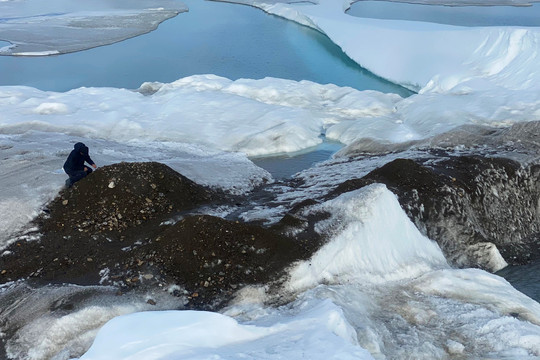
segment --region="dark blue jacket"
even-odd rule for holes
[[[89,148],[83,143],[79,142],[74,145],[74,150],[72,150],[63,166],[64,171],[69,175],[79,171],[83,171],[85,166],[85,162],[91,165],[95,165],[93,161],[89,156]]]

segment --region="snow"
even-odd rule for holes
[[[0,91],[0,102],[7,108],[0,119],[2,132],[21,133],[30,129],[61,132],[73,135],[107,139],[119,141],[139,140],[198,144],[219,150],[244,152],[248,156],[297,151],[322,143],[319,137],[323,119],[312,119],[311,112],[299,106],[289,106],[262,101],[246,96],[242,87],[229,90],[230,80],[213,76],[194,76],[160,87],[155,93],[146,96],[140,93],[123,89],[103,88],[81,88],[62,93],[45,92],[23,87],[3,87]],[[140,91],[148,91],[148,86],[143,85]],[[72,122],[75,117],[78,123]]]
[[[316,307],[305,309],[294,316],[281,316],[280,321],[270,325],[264,324],[241,324],[231,317],[217,313],[188,311],[143,312],[116,318],[106,324],[100,331],[94,343],[87,353],[80,360],[117,359],[159,359],[172,358],[193,359],[271,359],[281,358],[296,359],[302,358],[317,359],[373,359],[369,353],[356,345],[355,332],[343,317],[342,311],[330,302],[320,302]]]
[[[359,91],[351,88],[317,84],[312,82],[267,78],[259,80],[240,79],[235,81],[212,75],[194,75],[168,84],[144,83],[138,91],[112,88],[81,88],[62,93],[41,91],[30,87],[8,86],[0,87],[0,104],[4,110],[0,118],[0,133],[23,133],[29,129],[125,142],[135,138],[140,140],[195,144],[218,150],[244,153],[249,156],[263,156],[299,152],[322,143],[321,135],[348,145],[361,139],[370,139],[382,143],[399,143],[430,138],[464,125],[482,125],[498,128],[536,119],[540,116],[540,101],[534,91],[506,91],[503,96],[497,89],[487,90],[479,94],[440,94],[432,92],[415,95],[404,99],[394,94],[386,94],[374,91]]]
[[[112,2],[104,0],[94,1],[77,1],[57,0],[47,1],[45,7],[40,0],[18,0],[16,1],[0,1],[0,39],[9,41],[12,45],[0,47],[0,55],[33,56],[46,56],[83,50],[120,41],[152,31],[162,22],[188,9],[182,3],[168,0],[118,1]]]
[[[333,217],[318,225],[318,232],[331,232],[333,240],[316,253],[309,262],[304,262],[291,270],[291,277],[288,286],[297,289],[310,288],[320,283],[329,282],[344,282],[359,278],[363,282],[384,282],[417,276],[434,268],[447,266],[446,261],[438,245],[422,235],[403,211],[396,196],[381,184],[375,184],[341,195],[335,199],[324,203],[312,211],[329,211]]]

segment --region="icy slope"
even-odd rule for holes
[[[331,233],[332,240],[316,253],[309,262],[303,262],[291,271],[290,287],[296,289],[309,288],[321,283],[331,283],[353,281],[376,283],[413,277],[435,268],[447,267],[446,261],[438,245],[422,235],[400,207],[397,197],[381,184],[373,184],[362,189],[342,194],[338,198],[326,202],[310,211],[327,211],[333,214],[331,218],[317,225],[317,230],[322,233]]]
[[[284,17],[314,28],[325,34],[356,62],[372,72],[391,81],[416,90],[443,92],[466,92],[472,89],[478,90],[502,87],[509,89],[526,89],[537,88],[540,77],[538,51],[540,36],[540,28],[500,27],[487,27],[469,28],[421,22],[359,18],[344,14],[352,2],[348,0],[339,1],[321,0],[316,3],[293,3],[289,4],[278,2],[271,4],[255,1],[250,3],[261,8],[269,13]]]

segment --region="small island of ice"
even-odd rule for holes
[[[187,7],[180,2],[168,0],[118,1],[108,1],[104,0],[94,1],[80,0],[76,1],[56,0],[44,2],[37,0],[2,0],[0,4],[0,39],[7,41],[12,44],[0,48],[0,55],[40,56],[51,55],[73,52],[110,44],[152,31],[162,22],[182,12],[187,11]]]

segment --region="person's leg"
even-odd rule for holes
[[[68,186],[70,186],[74,184],[76,182],[82,179],[87,176],[88,173],[86,171],[82,170],[80,171],[74,172],[68,175],[70,175],[69,180],[71,185]]]

